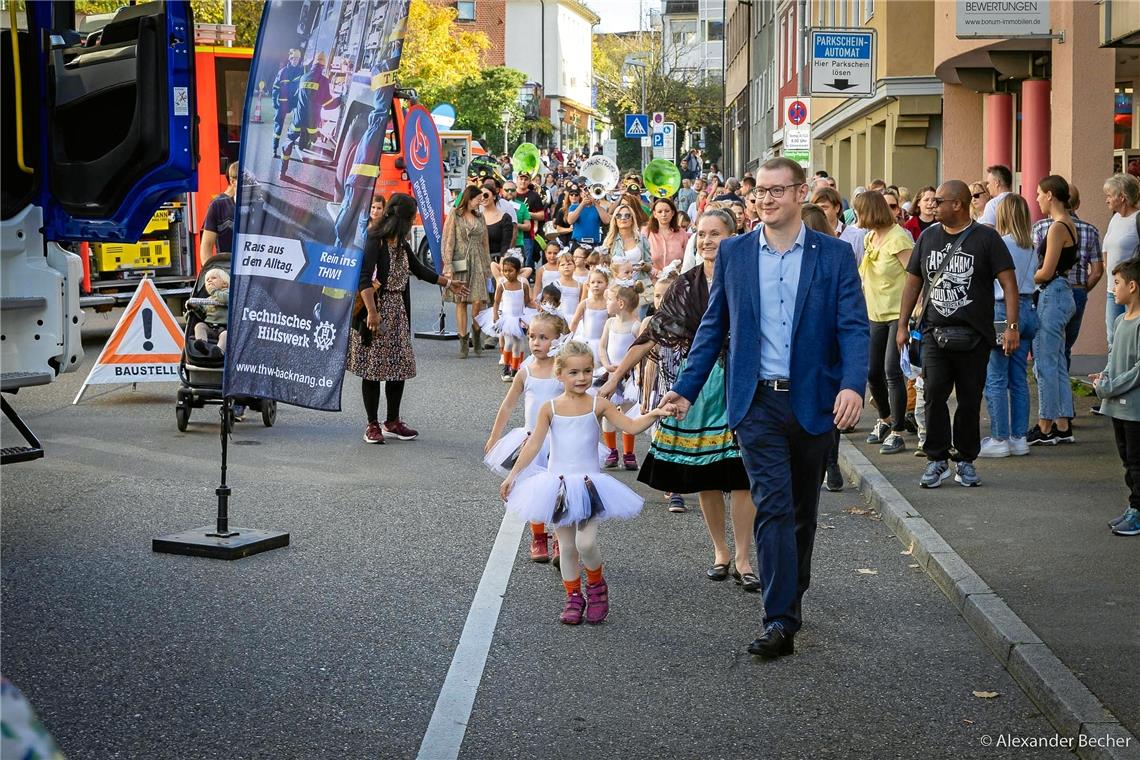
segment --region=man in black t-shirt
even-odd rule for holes
[[[204,264],[212,256],[222,253],[233,253],[234,222],[236,213],[235,201],[239,168],[237,162],[232,162],[227,168],[228,187],[211,201],[202,225],[199,254],[200,264]]]
[[[921,235],[908,262],[908,277],[903,291],[897,339],[902,354],[909,339],[908,321],[922,290],[927,295],[923,312],[922,366],[927,432],[923,449],[929,461],[919,485],[935,489],[950,475],[948,461],[953,446],[957,465],[956,481],[964,486],[981,485],[973,464],[980,451],[980,410],[990,353],[995,344],[993,279],[1002,285],[1009,324],[1001,339],[1007,357],[1019,347],[1018,316],[1019,295],[1013,261],[1001,237],[991,228],[970,222],[970,188],[959,180],[950,180],[937,189],[935,218],[938,223]],[[957,402],[952,429],[947,401],[953,391]]]

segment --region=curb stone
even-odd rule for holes
[[[845,476],[864,496],[904,545],[912,547],[914,559],[949,599],[982,641],[1062,736],[1072,738],[1076,754],[1085,760],[1140,760],[1140,743],[1100,702],[1096,697],[953,549],[915,508],[859,450],[844,437],[840,445],[840,464]],[[1105,738],[1125,746],[1080,746],[1082,738],[1104,743]]]

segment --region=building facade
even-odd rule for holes
[[[667,77],[695,82],[704,82],[711,78],[719,80],[723,73],[725,16],[725,0],[663,0],[661,12],[662,34],[662,74]]]
[[[578,0],[505,0],[505,65],[526,72],[528,82],[534,82],[541,92],[539,115],[550,120],[554,127],[552,144],[565,148],[585,148],[605,137],[604,125],[595,109],[592,52],[593,29],[601,20],[596,14]],[[497,0],[499,6],[504,7],[504,0]]]

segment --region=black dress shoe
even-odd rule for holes
[[[751,643],[748,648],[748,653],[765,658],[776,658],[794,653],[794,634],[787,633],[781,626],[771,624],[762,635]]]
[[[706,575],[711,581],[722,581],[726,580],[729,574],[729,569],[730,563],[718,563],[713,565],[707,570]]]
[[[751,593],[758,593],[762,588],[762,583],[756,574],[752,572],[748,572],[742,574],[734,568],[731,573],[736,584],[741,586],[744,591]]]

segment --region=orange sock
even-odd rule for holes
[[[579,578],[572,580],[562,580],[568,596],[574,593],[581,594],[581,579]]]
[[[603,567],[599,566],[597,569],[593,569],[586,568],[586,573],[587,583],[591,585],[595,585],[602,582],[604,580],[603,575]]]
[[[604,444],[607,449],[613,450],[617,448],[616,431],[607,432],[603,431],[603,438]]]
[[[541,522],[532,522],[530,524],[532,535],[541,535],[546,534],[545,524]]]
[[[525,357],[521,354],[513,355],[513,364],[512,366],[514,370],[520,369],[522,363]]]
[[[501,353],[505,365],[509,367],[513,367],[512,362],[511,353],[504,349]]]
[[[622,441],[623,453],[633,453],[635,444],[635,436],[630,434],[622,433]]]

